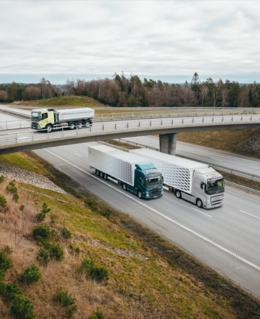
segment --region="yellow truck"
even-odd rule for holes
[[[67,127],[74,130],[77,126],[79,129],[84,126],[88,128],[92,125],[92,120],[94,116],[94,109],[88,108],[79,108],[58,110],[51,108],[38,108],[40,109],[35,109],[31,111],[31,128],[38,130],[44,130],[49,133],[54,129],[63,127]]]

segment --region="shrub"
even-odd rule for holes
[[[81,265],[78,270],[80,273],[84,273],[91,278],[98,281],[107,281],[109,278],[107,269],[106,269],[103,267],[98,267],[94,265],[94,261],[89,259],[84,259]]]
[[[7,255],[11,254],[12,250],[8,245],[5,245],[4,250],[3,248],[3,252]]]
[[[10,310],[11,315],[15,318],[18,319],[31,319],[35,318],[35,314],[33,312],[33,307],[34,307],[32,303],[29,299],[27,299],[20,295],[16,295],[12,303]]]
[[[102,312],[97,309],[98,310],[94,312],[87,318],[90,319],[104,319],[104,317],[102,313]]]
[[[2,285],[0,289],[0,294],[6,299],[10,301],[12,301],[15,297],[17,295],[22,295],[22,291],[21,290],[16,284],[10,283],[6,283],[8,284],[2,284]]]
[[[38,213],[36,216],[37,223],[38,222],[42,222],[45,218],[45,214],[43,213]]]
[[[2,269],[0,269],[0,282],[4,279],[5,273],[6,272]]]
[[[13,200],[16,202],[18,202],[19,198],[18,191],[16,187],[14,182],[15,182],[14,180],[10,182],[6,188],[7,192],[12,193],[13,195]]]
[[[22,203],[19,208],[20,211],[23,211],[25,207]]]
[[[12,268],[13,265],[11,260],[2,252],[0,252],[0,270],[6,271],[7,269]]]
[[[13,200],[17,203],[19,199],[19,196],[17,192],[13,194]]]
[[[50,257],[53,258],[57,259],[55,260],[59,260],[63,259],[64,253],[62,247],[59,245],[53,245],[51,244],[49,248]]]
[[[15,185],[15,181],[14,180],[10,182],[6,188],[7,192],[12,193],[12,194],[17,193],[18,190],[17,189]]]
[[[42,206],[42,211],[40,211],[44,214],[48,214],[46,213],[50,212],[50,210],[51,210],[45,202],[44,202]]]
[[[7,202],[5,196],[4,195],[0,195],[0,207],[4,208],[5,207]]]
[[[33,231],[33,235],[34,239],[38,240],[41,239],[47,240],[51,238],[52,232],[48,225],[38,225],[34,227]]]
[[[0,177],[0,182],[1,184],[4,180],[4,176],[2,174]]]
[[[77,310],[77,306],[75,305],[71,306],[67,311],[67,314],[68,318],[71,318],[76,310]]]
[[[99,281],[107,281],[109,278],[107,269],[106,269],[103,267],[96,267],[96,266],[91,269],[89,274],[92,279]]]
[[[37,254],[37,259],[42,265],[47,266],[47,263],[48,265],[50,259],[49,255],[47,251],[43,249],[40,249],[38,255]]]
[[[64,291],[61,287],[60,289],[53,297],[53,301],[59,303],[62,307],[66,307],[74,304],[75,303],[75,299],[70,295],[69,296],[68,291]]]
[[[70,239],[71,237],[72,236],[70,231],[65,228],[63,228],[62,231],[62,237],[66,239]]]
[[[39,268],[34,264],[32,264],[26,269],[22,277],[22,281],[28,284],[32,284],[33,283],[38,282],[41,276],[40,271],[39,273]]]

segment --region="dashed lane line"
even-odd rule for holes
[[[109,187],[119,192],[146,208],[152,211],[158,215],[171,222],[192,234],[208,243],[217,248],[223,251],[246,264],[259,271],[260,271],[260,267],[257,265],[249,261],[235,253],[200,234],[185,226],[154,209],[150,207],[138,200],[130,196],[126,193],[119,190],[111,185],[110,185],[94,175],[93,175],[77,166],[70,162],[64,159],[50,151],[47,150],[45,151],[49,153],[63,161],[83,172],[87,175],[88,175]]]

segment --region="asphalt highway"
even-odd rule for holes
[[[221,208],[210,210],[199,209],[194,205],[183,200],[179,200],[171,193],[164,191],[163,197],[151,201],[140,200],[129,192],[124,192],[120,186],[110,181],[106,181],[94,175],[94,170],[89,168],[88,161],[87,143],[52,148],[36,151],[36,153],[48,161],[114,207],[130,215],[187,251],[203,262],[240,285],[260,299],[260,236],[259,232],[260,222],[260,197],[249,195],[233,188],[226,187],[225,202]]]

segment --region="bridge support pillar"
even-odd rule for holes
[[[160,134],[159,136],[160,152],[172,155],[175,155],[177,138],[177,133],[173,133],[169,134]]]

